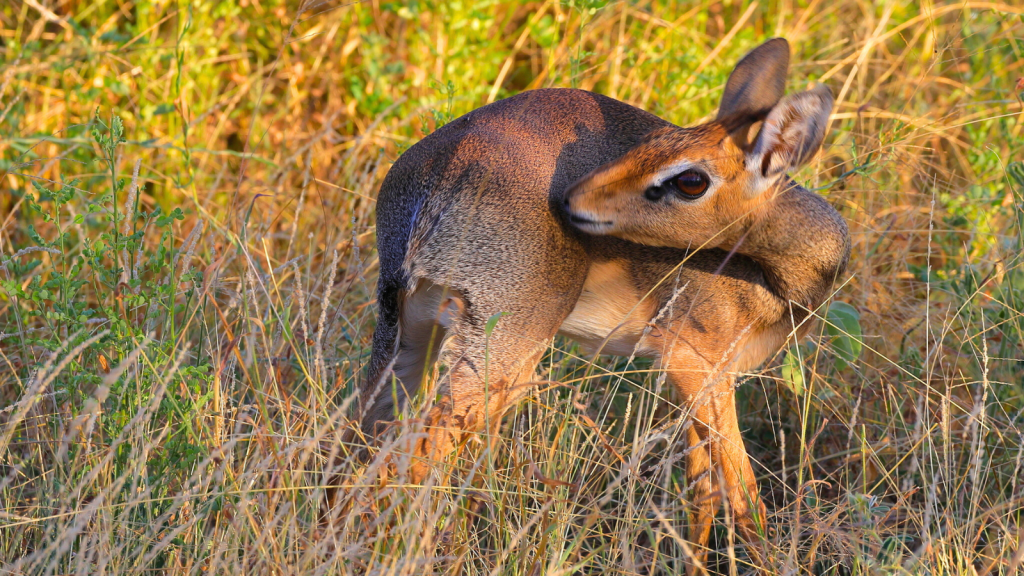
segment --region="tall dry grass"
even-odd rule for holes
[[[379,182],[399,153],[438,125],[494,99],[540,86],[574,86],[609,94],[684,125],[710,118],[732,63],[767,36],[785,35],[794,47],[791,88],[826,81],[838,96],[826,150],[797,177],[826,196],[850,221],[855,252],[834,300],[851,306],[756,373],[745,375],[737,391],[745,435],[769,509],[768,569],[780,573],[1015,574],[1021,568],[1024,489],[1024,274],[1021,270],[1023,213],[1024,9],[1010,2],[638,2],[312,2],[166,3],[27,0],[0,7],[0,160],[0,562],[5,573],[591,574],[672,574],[688,566],[692,550],[685,540],[688,501],[679,435],[689,423],[648,362],[584,357],[571,342],[555,340],[540,369],[555,384],[538,391],[507,417],[500,436],[472,441],[425,486],[409,485],[400,474],[381,482],[386,455],[403,465],[402,428],[416,426],[413,410],[367,466],[340,442],[374,325],[374,200]],[[723,573],[749,572],[748,557],[725,514],[715,530],[709,569]],[[328,486],[339,488],[339,504],[322,519],[321,501]]]

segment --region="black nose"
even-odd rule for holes
[[[564,205],[567,209],[568,208],[570,204],[570,200],[568,196],[565,196],[563,199],[563,207]]]

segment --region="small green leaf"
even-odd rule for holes
[[[500,318],[509,313],[505,312],[498,312],[490,317],[487,321],[485,325],[485,336],[489,338],[495,327]]]
[[[812,490],[808,490],[804,496],[805,505],[808,509],[813,510],[817,509],[820,502],[816,493]]]
[[[175,208],[171,213],[166,216],[159,217],[156,221],[157,226],[163,227],[169,224],[174,220],[184,220],[184,215],[180,208]]]
[[[826,330],[831,337],[831,345],[836,354],[836,364],[839,369],[844,369],[847,365],[855,362],[860,356],[863,345],[859,313],[856,308],[847,303],[836,301],[831,304],[826,315]]]
[[[781,370],[781,374],[783,381],[792,392],[797,396],[803,395],[804,381],[800,359],[794,346],[788,350],[782,364]]]
[[[131,39],[131,36],[115,30],[114,30],[103,33],[99,38],[100,41],[122,44]]]

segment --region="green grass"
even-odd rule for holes
[[[474,442],[441,469],[453,471],[450,483],[416,486],[380,479],[384,455],[403,447],[389,442],[367,467],[340,444],[356,380],[368,355],[375,311],[374,200],[380,181],[397,155],[442,123],[491,101],[539,86],[576,86],[620,98],[684,126],[711,118],[728,71],[741,55],[767,37],[785,35],[794,47],[790,90],[826,81],[838,98],[824,152],[796,177],[825,196],[850,222],[854,248],[850,266],[819,329],[743,381],[737,392],[745,436],[769,511],[769,571],[789,574],[1014,574],[1024,561],[1024,82],[1024,9],[1012,2],[869,2],[860,0],[733,2],[325,2],[306,5],[265,0],[236,3],[42,0],[0,6],[0,573],[53,574],[86,573],[592,574],[676,574],[688,564],[681,414],[648,362],[582,357],[572,343],[556,340],[541,365],[542,377],[562,383],[540,390],[509,415],[498,438]],[[711,570],[749,572],[748,556],[723,515],[712,540]],[[324,488],[339,484],[342,504],[320,519]]]

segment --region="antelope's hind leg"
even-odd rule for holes
[[[488,321],[501,311],[483,299],[467,299],[450,308],[446,338],[439,357],[442,368],[433,401],[424,418],[425,434],[418,441],[413,453],[412,480],[422,481],[436,464],[458,448],[475,433],[482,433],[492,440],[496,435],[503,415],[531,390],[536,366],[568,311],[531,303],[532,309],[522,302],[512,302],[516,312],[499,317],[490,334],[485,333]]]
[[[553,308],[534,301],[511,301],[507,296],[501,301],[490,302],[485,296],[470,297],[463,292],[421,279],[414,289],[401,299],[396,352],[388,370],[382,371],[382,381],[377,384],[374,401],[364,424],[364,431],[376,436],[417,393],[424,397],[426,408],[422,420],[424,428],[421,434],[410,434],[410,473],[412,481],[423,481],[433,467],[467,439],[467,434],[483,431],[495,433],[504,411],[528,393],[535,367],[568,311],[568,306]],[[517,311],[499,319],[490,334],[486,334],[487,320],[499,312],[499,306],[509,306]],[[440,367],[437,380],[430,379],[436,365]]]
[[[409,398],[415,396],[431,372],[448,333],[448,328],[453,317],[459,314],[464,301],[460,293],[422,279],[414,289],[397,297],[394,306],[396,315],[392,350],[385,359],[374,358],[370,375],[369,408],[363,418],[363,428],[365,433],[372,437],[381,433],[387,424],[393,421],[404,407]],[[379,350],[376,334],[374,355],[385,356],[386,352]]]

